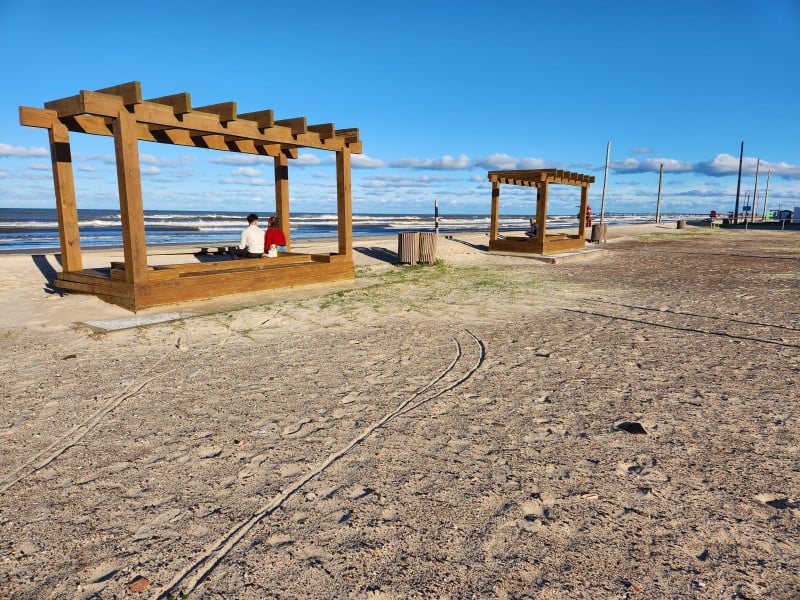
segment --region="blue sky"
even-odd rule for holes
[[[430,213],[436,198],[443,213],[489,213],[488,169],[560,168],[596,176],[589,198],[596,212],[600,209],[607,141],[612,143],[605,204],[606,212],[655,212],[660,164],[664,165],[661,212],[731,211],[735,200],[740,143],[745,142],[741,200],[756,191],[760,208],[769,173],[769,208],[800,206],[800,2],[793,0],[608,1],[432,2],[342,1],[193,3],[141,0],[134,3],[3,0],[0,4],[0,50],[3,84],[0,88],[0,207],[55,207],[46,130],[19,126],[18,108],[130,81],[140,81],[145,99],[188,91],[195,106],[235,100],[240,113],[272,108],[276,119],[305,116],[309,122],[360,128],[364,154],[353,158],[353,210],[358,213]],[[274,206],[272,163],[252,156],[140,142],[145,209],[268,211]],[[78,208],[118,207],[112,138],[72,134]],[[336,184],[332,153],[304,152],[290,164],[290,208],[297,212],[334,212]],[[532,191],[503,186],[501,213],[522,214],[532,212]],[[580,194],[569,186],[553,186],[550,213],[571,214]],[[757,191],[755,176],[757,158],[760,162]]]

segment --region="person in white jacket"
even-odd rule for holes
[[[238,247],[230,247],[230,253],[232,260],[243,258],[260,258],[264,256],[264,232],[258,228],[258,214],[251,213],[247,217],[248,223],[248,227],[243,230]]]

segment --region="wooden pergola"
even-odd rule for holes
[[[21,125],[48,128],[59,230],[62,270],[54,284],[63,289],[94,294],[102,299],[134,311],[151,306],[229,294],[353,278],[351,180],[351,153],[363,152],[358,129],[336,129],[332,123],[307,125],[305,117],[275,120],[272,109],[238,115],[235,101],[193,108],[188,92],[143,101],[140,82],[131,82],[44,103],[44,108],[19,107]],[[275,215],[287,237],[287,253],[275,258],[255,259],[153,266],[148,266],[138,143],[146,141],[273,157],[275,177]],[[124,263],[116,263],[108,269],[83,269],[69,132],[113,136],[116,158]],[[336,152],[338,232],[338,254],[298,254],[290,252],[288,159],[298,157],[298,147]]]
[[[489,251],[541,254],[551,254],[576,250],[585,248],[585,230],[589,185],[595,181],[595,177],[567,171],[554,169],[538,169],[534,170],[488,171],[488,178],[492,183],[491,221],[489,247]],[[498,237],[499,223],[500,191],[501,184],[516,185],[536,188],[536,221],[539,234],[535,237],[508,236],[502,239]],[[548,199],[548,188],[550,184],[567,184],[581,187],[581,199],[579,215],[579,235],[560,234],[548,234],[546,230]]]

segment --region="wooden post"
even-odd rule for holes
[[[59,230],[62,269],[65,273],[82,271],[82,262],[79,227],[68,128],[56,120],[49,129],[50,149],[55,191],[57,215]]]
[[[762,217],[762,221],[766,221],[767,200],[768,194],[770,177],[771,173],[771,169],[769,169],[767,179],[764,198]]]
[[[490,229],[490,233],[489,238],[490,242],[498,240],[499,224],[499,211],[500,189],[500,183],[497,181],[492,181],[491,206]]]
[[[122,108],[117,117],[113,119],[113,130],[116,158],[125,266],[125,280],[129,283],[143,283],[148,281],[147,259],[139,159],[136,117]]]
[[[586,224],[588,200],[588,189],[585,185],[581,185],[581,198],[579,214],[579,229],[578,236],[580,240],[585,240],[586,230]]]
[[[351,186],[351,151],[346,147],[336,152],[337,190],[338,232],[339,254],[346,255],[348,259],[352,259],[352,209]]]
[[[289,208],[289,189],[288,166],[288,156],[283,152],[279,152],[274,159],[275,183],[275,210],[278,223],[286,238],[286,247],[287,251],[291,251]]]
[[[546,218],[548,207],[548,182],[544,181],[543,183],[537,184],[537,224],[538,226],[537,239],[541,240],[543,245],[546,241]]]

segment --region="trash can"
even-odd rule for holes
[[[418,262],[419,250],[419,236],[418,232],[399,232],[398,237],[398,263],[405,264],[410,264],[414,265]]]
[[[603,223],[603,224],[598,223],[593,225],[592,224],[591,236],[590,241],[594,243],[604,243],[606,240],[607,228],[607,224]]]
[[[422,263],[433,264],[436,259],[436,234],[428,232],[419,232],[419,253],[418,262]]]
[[[677,222],[677,229],[684,229],[686,226],[686,221],[684,220],[680,220],[678,221]]]

